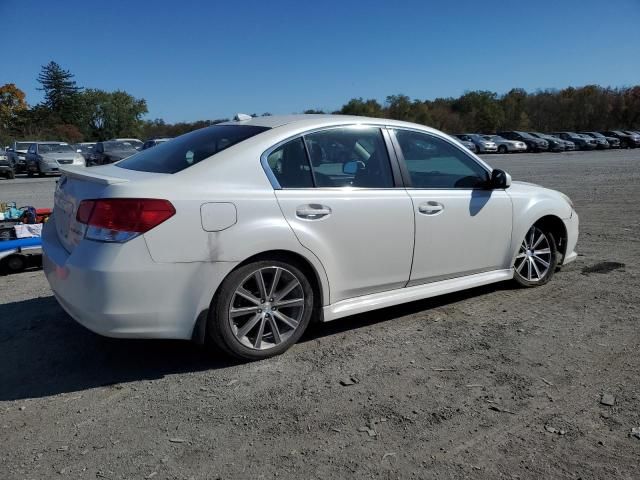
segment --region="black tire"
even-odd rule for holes
[[[2,262],[2,269],[10,273],[18,273],[22,271],[26,268],[27,264],[25,257],[21,255],[14,255],[7,256]]]
[[[551,232],[547,231],[543,228],[537,225],[533,225],[527,232],[520,247],[512,268],[514,269],[514,280],[520,287],[535,287],[544,285],[550,281],[558,265],[558,253],[555,240]],[[518,258],[523,252],[524,244],[530,236],[532,229],[534,229],[544,234],[548,243],[550,251],[547,258],[546,253],[544,259],[549,264],[545,273],[538,279],[532,280],[528,279],[522,274],[518,272]]]
[[[230,273],[221,285],[212,302],[207,323],[207,339],[224,352],[239,359],[253,361],[272,357],[283,353],[300,339],[307,327],[313,314],[314,300],[314,294],[313,289],[306,275],[297,265],[277,260],[262,260],[242,266]],[[230,313],[231,303],[234,299],[237,289],[244,284],[253,274],[261,269],[280,268],[295,277],[304,293],[304,308],[298,323],[288,337],[272,347],[261,350],[249,347],[240,341],[234,334]]]
[[[10,179],[15,179],[15,172],[12,170],[8,172],[7,178]]]
[[[500,145],[498,148],[498,153],[502,154],[506,154],[507,152],[507,147],[504,145]]]
[[[32,177],[34,176],[34,172],[30,169],[32,168],[27,167],[27,175],[28,177]]]
[[[43,177],[45,176],[45,173],[42,172],[40,168],[39,163],[37,166],[37,170],[38,176]]]

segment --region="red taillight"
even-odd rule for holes
[[[76,215],[76,220],[91,227],[113,231],[136,233],[144,233],[164,222],[175,214],[175,208],[168,200],[156,199],[145,199],[113,198],[111,199],[83,200],[79,205]]]

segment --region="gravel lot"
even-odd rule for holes
[[[640,150],[606,152],[528,155],[487,156],[489,162],[518,178],[558,189],[571,196],[581,217],[580,257],[544,287],[524,290],[501,284],[314,326],[301,343],[279,358],[241,365],[183,342],[109,340],[95,335],[75,324],[57,305],[40,270],[0,278],[0,479],[103,478],[209,479],[220,478],[506,478],[631,479],[640,477],[640,439],[630,435],[632,427],[640,427],[640,335],[637,328],[640,315]],[[0,181],[0,197],[44,207],[50,205],[54,179]]]

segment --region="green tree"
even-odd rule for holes
[[[42,67],[37,79],[41,86],[37,89],[44,92],[44,105],[50,112],[64,121],[72,122],[79,106],[78,101],[78,95],[83,89],[77,86],[73,74],[69,71],[64,69],[53,60],[46,65]]]
[[[398,94],[394,95],[386,96],[386,116],[395,120],[414,121],[412,105],[411,100],[407,95]]]
[[[355,115],[373,117],[384,117],[383,107],[374,99],[369,99],[365,101],[361,97],[352,99],[340,109],[339,113],[346,115]]]
[[[146,100],[138,99],[123,91],[107,92],[102,90],[88,89],[79,95],[80,115],[82,126],[85,130],[85,136],[93,139],[104,140],[116,137],[141,135],[143,126],[142,117],[147,111]]]

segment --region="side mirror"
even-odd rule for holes
[[[498,169],[494,169],[491,174],[490,184],[490,188],[495,189],[504,189],[508,188],[511,184],[511,176],[503,170]]]
[[[344,162],[342,170],[344,174],[351,175],[355,175],[358,171],[360,169],[364,168],[365,166],[363,162],[359,161],[350,161],[345,163]]]

